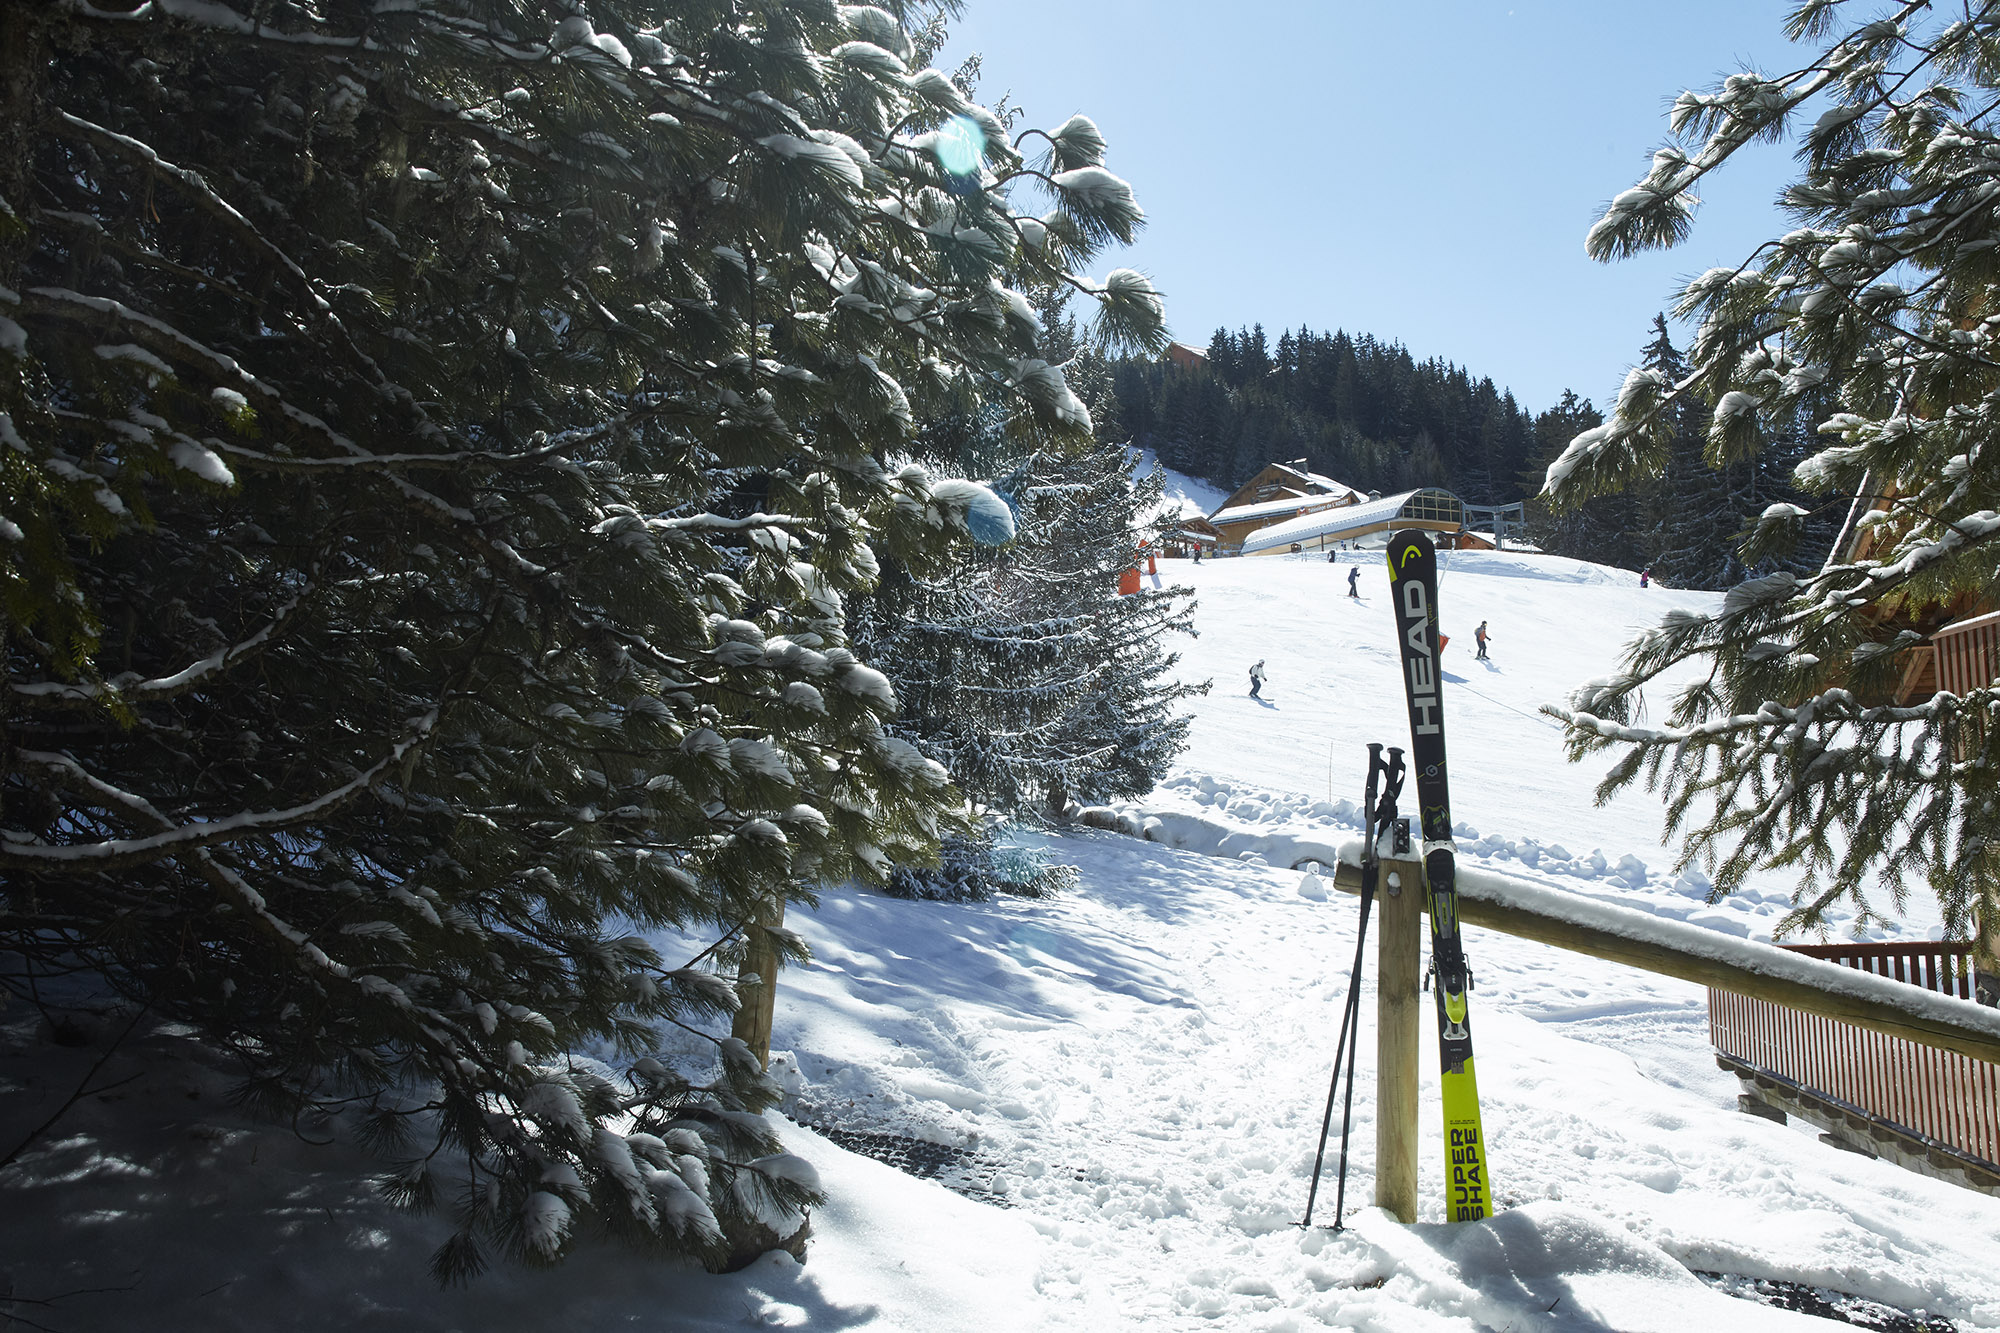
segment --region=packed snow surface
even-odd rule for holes
[[[1480,1079],[1498,1215],[1479,1225],[1441,1222],[1434,1046],[1426,1029],[1420,1221],[1406,1227],[1373,1208],[1373,986],[1364,1002],[1344,1232],[1299,1229],[1354,946],[1357,904],[1300,863],[1330,864],[1358,835],[1365,742],[1406,742],[1381,555],[1360,553],[1361,598],[1346,597],[1346,567],[1313,558],[1161,563],[1160,582],[1187,581],[1201,600],[1180,669],[1216,687],[1194,703],[1193,743],[1166,784],[1119,813],[1160,842],[1099,830],[1041,840],[1053,859],[1079,867],[1079,887],[1051,900],[938,905],[839,888],[788,919],[815,957],[780,978],[772,1071],[789,1090],[787,1146],[816,1166],[829,1193],[806,1264],[776,1254],[731,1277],[705,1277],[590,1243],[557,1272],[498,1271],[454,1293],[431,1288],[422,1266],[442,1224],[389,1211],[357,1184],[358,1150],[256,1125],[222,1102],[222,1077],[161,1032],[104,1066],[98,1081],[139,1080],[85,1100],[0,1180],[0,1295],[50,1304],[0,1306],[53,1328],[438,1330],[461,1328],[1247,1330],[1826,1330],[1827,1323],[1724,1295],[1693,1270],[1825,1287],[1981,1329],[2000,1329],[2000,1200],[1822,1145],[1810,1130],[1739,1114],[1736,1081],[1713,1065],[1700,988],[1490,932],[1468,930]],[[1635,575],[1545,556],[1452,554],[1440,585],[1456,831],[1470,878],[1487,871],[1573,902],[1639,910],[1736,946],[1769,936],[1789,893],[1777,876],[1712,906],[1700,872],[1673,873],[1655,800],[1639,793],[1592,805],[1601,765],[1570,766],[1540,705],[1615,667],[1619,645],[1670,607],[1709,608],[1716,596],[1639,587]],[[0,1054],[0,1141],[10,1146],[76,1088],[97,1051],[52,1046],[22,1025]],[[972,1200],[835,1146],[885,1134],[956,1161]],[[1248,664],[1263,658],[1270,676],[1261,701],[1246,697]],[[1335,1144],[1314,1220],[1332,1221]],[[1487,621],[1492,661],[1474,661],[1472,629]],[[1935,915],[1919,914],[1905,933],[1933,934]]]

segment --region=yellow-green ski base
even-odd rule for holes
[[[1460,1070],[1444,1072],[1442,1080],[1446,1180],[1446,1215],[1449,1222],[1478,1221],[1491,1216],[1490,1187],[1473,1061],[1467,1058]]]

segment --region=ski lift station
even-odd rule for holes
[[[1447,490],[1428,486],[1388,496],[1363,492],[1310,470],[1303,459],[1268,464],[1204,519],[1189,517],[1167,541],[1168,555],[1190,555],[1198,545],[1213,554],[1245,556],[1384,547],[1394,529],[1417,528],[1430,532],[1439,547],[1492,549],[1521,528],[1524,510],[1520,502],[1493,506],[1471,506]]]
[[[1466,505],[1454,494],[1434,487],[1421,489],[1303,514],[1255,530],[1244,535],[1240,553],[1246,556],[1325,550],[1329,548],[1379,548],[1387,544],[1391,531],[1414,528],[1430,531],[1441,546],[1490,548],[1493,543],[1466,530]]]

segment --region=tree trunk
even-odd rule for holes
[[[1989,890],[1983,897],[1974,914],[1973,949],[1972,958],[1975,986],[1975,997],[1979,1003],[1991,1007],[2000,1007],[2000,890]]]
[[[739,973],[738,990],[741,1004],[732,1021],[732,1035],[747,1044],[764,1067],[768,1068],[775,1001],[775,987],[780,959],[764,928],[783,924],[784,903],[780,900],[759,911],[755,921],[749,928],[749,949]]]
[[[0,124],[8,128],[0,137],[0,198],[18,217],[10,219],[0,212],[0,284],[18,290],[20,266],[28,239],[22,225],[33,197],[30,182],[34,144],[40,137],[38,130],[49,59],[50,7],[38,0],[0,0]]]

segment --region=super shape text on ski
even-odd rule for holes
[[[1470,976],[1464,957],[1458,914],[1439,671],[1435,548],[1426,532],[1412,529],[1395,532],[1388,548],[1392,596],[1412,738],[1411,765],[1416,779],[1432,940],[1432,962],[1439,1032],[1446,1177],[1445,1215],[1451,1221],[1477,1221],[1490,1215],[1490,1185],[1474,1068],[1468,999]]]

